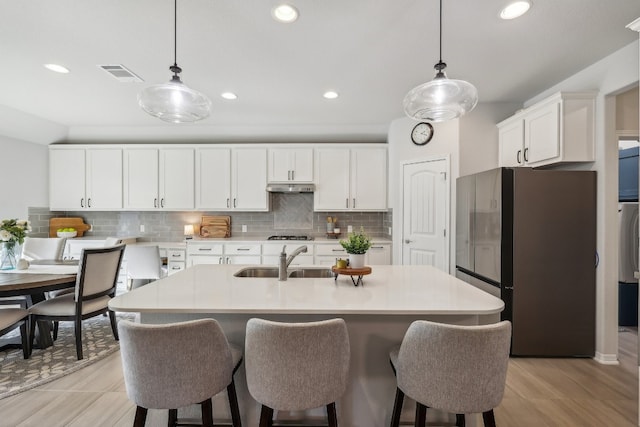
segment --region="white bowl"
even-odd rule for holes
[[[63,238],[72,238],[77,236],[77,231],[73,231],[71,232],[57,232],[57,236]]]

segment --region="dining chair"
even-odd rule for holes
[[[390,353],[390,362],[397,378],[396,396],[391,421],[391,427],[397,427],[400,422],[400,415],[405,395],[416,401],[415,426],[425,427],[427,408],[436,408],[456,415],[456,426],[465,427],[465,414],[482,413],[485,427],[495,427],[494,408],[500,404],[504,394],[511,339],[511,323],[507,321],[487,325],[473,326],[450,325],[420,320],[412,323],[408,329],[400,346],[393,349]]]
[[[253,398],[261,404],[260,427],[272,427],[274,410],[289,411],[299,411],[326,406],[329,427],[337,427],[336,402],[346,391],[350,360],[350,345],[345,321],[339,318],[305,323],[285,323],[253,318],[247,321],[245,343],[245,367],[248,390]]]
[[[118,336],[115,318],[115,313],[108,308],[108,302],[115,295],[117,278],[124,251],[125,245],[119,245],[110,247],[87,249],[83,249],[74,293],[57,296],[43,301],[29,308],[31,324],[29,338],[32,345],[35,333],[35,324],[37,320],[62,321],[74,321],[74,327],[77,357],[79,361],[83,358],[82,343],[82,321],[89,318],[105,313],[109,314],[112,329],[115,339],[118,340]]]
[[[127,395],[137,406],[134,422],[134,426],[144,426],[148,409],[169,409],[169,426],[178,425],[177,408],[195,404],[201,404],[202,420],[204,426],[213,426],[212,413],[212,398],[226,388],[234,427],[242,427],[233,376],[242,362],[242,350],[229,343],[219,323],[213,319],[197,320],[165,324],[141,324],[122,319],[118,324],[123,373]]]
[[[28,316],[29,314],[27,310],[22,308],[0,308],[0,337],[12,331],[18,327],[20,327],[21,342],[24,359],[29,359],[31,352],[31,347],[27,332]]]
[[[158,245],[128,245],[125,251],[125,256],[128,284],[128,288],[131,289],[139,287],[159,279],[165,275],[162,266],[162,262]]]
[[[22,257],[28,261],[37,260],[61,260],[63,254],[66,242],[66,238],[49,238],[25,237],[22,249]]]

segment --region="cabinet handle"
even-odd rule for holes
[[[226,264],[227,264],[231,263],[229,261],[229,257],[226,257]]]
[[[291,180],[291,172],[292,171],[288,170],[288,180]]]
[[[332,252],[343,252],[346,250],[342,249],[332,249]]]
[[[182,256],[179,254],[172,254],[172,257],[177,257],[178,258]]]
[[[226,205],[228,209],[230,206],[230,198],[227,198],[226,201]]]
[[[213,249],[211,248],[199,248],[198,251],[210,251]]]
[[[219,257],[219,264],[222,264],[223,262],[223,257]]]
[[[352,208],[355,209],[356,207],[356,200],[357,199],[353,198],[353,203]]]
[[[84,198],[81,198],[81,202],[80,204],[83,209],[84,207]]]
[[[155,208],[159,207],[157,205],[157,198],[154,198],[154,208]]]
[[[528,147],[524,149],[524,161],[527,162],[528,162]]]
[[[182,268],[178,266],[173,266],[172,269],[175,270],[179,270]]]
[[[160,204],[163,209],[164,206],[164,198],[161,198],[161,200]]]
[[[517,163],[520,164],[521,162],[520,158],[521,152],[523,150],[518,150],[517,153]]]
[[[295,180],[295,172],[293,169],[291,172],[291,179],[294,180]]]
[[[235,197],[233,200],[233,207],[236,208],[237,206],[237,200]]]
[[[248,248],[238,248],[235,250],[240,251],[249,251],[252,249]]]
[[[346,198],[346,208],[349,208],[349,200],[350,199]]]
[[[372,249],[382,249],[385,247],[381,246],[371,246]]]
[[[91,198],[88,198],[87,201],[87,205],[90,209],[91,207]]]

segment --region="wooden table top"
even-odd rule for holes
[[[19,270],[9,272],[4,272],[0,273],[0,297],[23,295],[46,292],[54,290],[67,288],[75,286],[76,274],[38,274],[24,273]],[[73,265],[74,262],[77,266],[77,261],[68,262],[66,261],[42,260],[32,262],[33,264],[44,265]]]

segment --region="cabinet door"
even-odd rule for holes
[[[262,148],[248,148],[246,149],[234,149],[232,153],[232,208],[238,210],[268,211],[268,193],[266,192],[267,178],[267,150]]]
[[[91,209],[98,210],[105,210],[122,209],[123,203],[123,171],[122,150],[117,148],[110,149],[86,149],[86,191],[87,201],[86,206]]]
[[[538,108],[528,113],[525,119],[525,162],[529,165],[534,166],[539,163],[547,163],[553,159],[560,158],[560,127],[559,123],[560,119],[560,102],[555,103]]]
[[[389,244],[373,244],[366,253],[365,262],[368,265],[391,265],[391,248]]]
[[[158,186],[158,150],[147,148],[142,148],[138,149],[124,149],[124,209],[154,209],[159,207]]]
[[[524,162],[523,152],[524,148],[524,119],[517,119],[512,122],[501,126],[498,131],[499,137],[499,166],[504,167],[511,167],[522,166]]]
[[[313,182],[313,149],[309,148],[299,148],[290,150],[290,154],[292,157],[292,180],[295,182]]]
[[[227,210],[231,208],[231,150],[227,148],[202,148],[197,150],[196,155],[196,209]]]
[[[290,150],[285,148],[277,148],[268,150],[268,182],[289,182],[293,179],[291,178],[293,167]]]
[[[315,162],[316,190],[314,193],[314,211],[333,210],[348,210],[351,206],[350,202],[349,179],[350,160],[349,159],[349,149],[331,148],[322,148],[316,149]]]
[[[189,148],[183,149],[163,149],[160,151],[159,180],[160,207],[166,209],[181,209],[185,210],[194,208],[194,182],[195,178],[194,167],[194,149]]]
[[[351,196],[350,207],[354,210],[387,210],[387,197],[386,193],[387,181],[387,155],[386,148],[364,148],[351,150]]]
[[[50,162],[50,169],[49,173],[50,179],[49,204],[51,210],[79,210],[86,207],[85,190],[85,149],[49,150]]]

